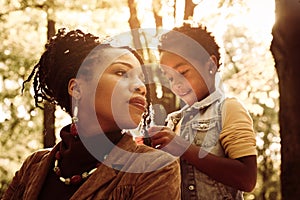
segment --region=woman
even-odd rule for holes
[[[180,157],[182,181],[182,199],[243,199],[242,191],[251,192],[256,185],[257,167],[256,158],[257,154],[252,120],[248,112],[236,98],[225,98],[221,89],[217,83],[217,72],[220,65],[220,58],[219,47],[210,32],[203,26],[193,27],[185,23],[182,27],[175,28],[161,37],[160,54],[160,64],[165,75],[169,80],[171,90],[187,104],[181,110],[170,114],[167,120],[167,126],[154,126],[149,129],[153,147],[158,148]]]
[[[36,105],[40,108],[40,103],[45,101],[61,106],[72,118],[72,123],[61,130],[60,134],[62,141],[51,150],[44,150],[38,151],[29,156],[15,175],[8,189],[4,195],[3,199],[91,199],[179,199],[180,193],[180,175],[178,163],[170,156],[143,145],[137,146],[128,132],[124,133],[123,129],[129,129],[136,128],[140,122],[143,114],[146,110],[146,89],[143,82],[142,61],[136,52],[127,47],[113,47],[107,43],[101,43],[100,39],[90,34],[86,34],[79,30],[75,30],[68,32],[64,29],[60,29],[56,35],[52,38],[46,46],[46,50],[28,78],[25,82],[29,82],[33,78]]]

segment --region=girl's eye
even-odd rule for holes
[[[187,73],[188,71],[189,70],[185,70],[183,71],[179,71],[180,74],[183,75]]]

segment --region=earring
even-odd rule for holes
[[[72,119],[71,129],[70,131],[71,133],[74,137],[75,138],[79,137],[78,136],[78,130],[77,126],[78,118],[78,100],[75,99],[74,102],[74,107]]]
[[[131,132],[127,129],[122,129],[121,132],[122,135],[128,133],[129,133]]]
[[[213,72],[212,70],[211,70],[209,70],[209,74],[211,74],[212,76]]]

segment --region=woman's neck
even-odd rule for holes
[[[113,144],[117,144],[120,139],[121,139],[123,134],[122,135],[122,130],[108,131],[105,132],[101,131],[96,132],[94,131],[89,131],[86,129],[82,130],[84,129],[79,128],[79,134],[80,138],[88,139],[97,138],[106,138],[110,140]]]
[[[114,144],[116,145],[120,140],[122,138],[123,134],[121,130],[115,130],[117,131],[109,132],[104,133],[107,138]]]

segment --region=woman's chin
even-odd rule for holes
[[[131,118],[133,123],[132,124],[132,128],[137,128],[140,123],[142,119],[141,117],[133,117]]]
[[[132,116],[128,119],[126,119],[126,123],[124,120],[121,124],[123,124],[121,128],[124,129],[134,129],[138,127],[141,121],[141,116]]]

